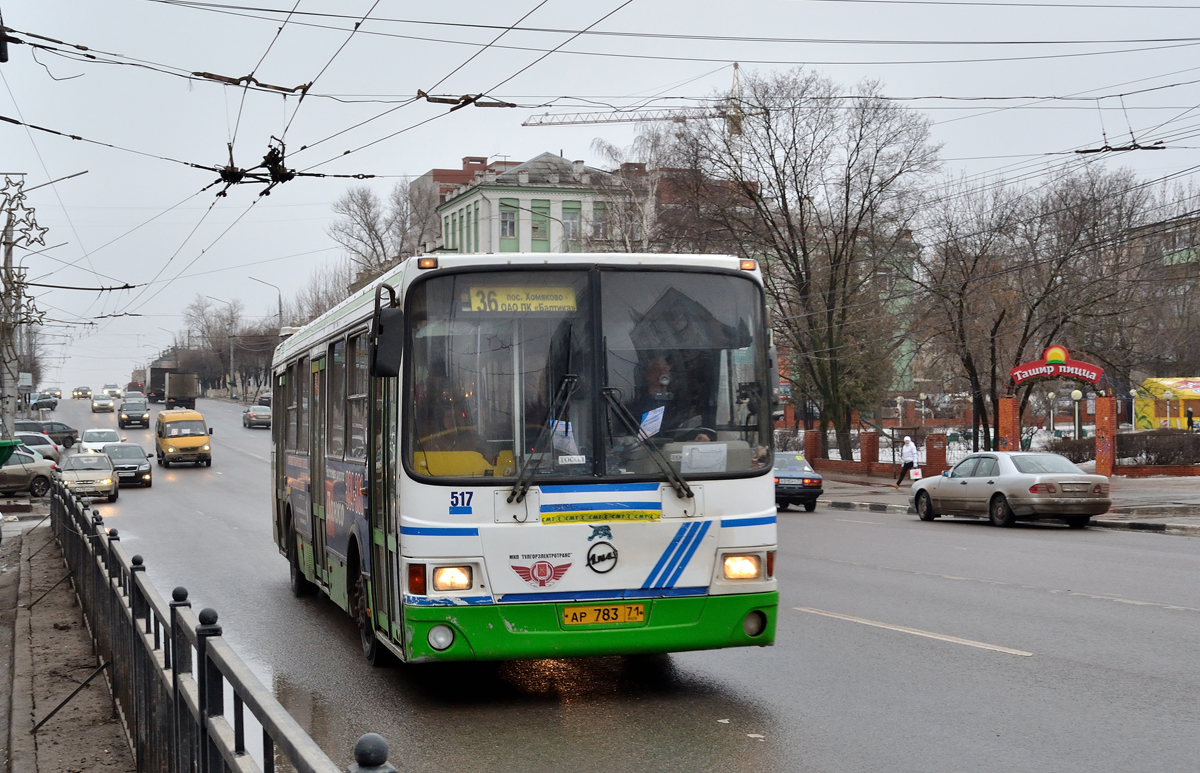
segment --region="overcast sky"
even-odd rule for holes
[[[298,178],[260,198],[261,185],[238,185],[218,200],[214,173],[180,164],[225,165],[231,140],[239,168],[259,163],[272,136],[286,139],[289,167],[332,174],[373,174],[378,192],[434,167],[457,168],[466,154],[525,160],[546,150],[599,164],[590,144],[598,137],[627,146],[636,128],[626,123],[532,129],[520,124],[532,115],[635,105],[692,105],[731,85],[733,60],[749,72],[810,66],[847,85],[870,77],[894,97],[943,97],[909,102],[932,117],[948,173],[1035,175],[1065,160],[1064,151],[1110,144],[1165,142],[1169,150],[1091,156],[1094,164],[1130,166],[1145,178],[1187,177],[1200,160],[1200,5],[1098,0],[1090,3],[984,2],[949,0],[742,0],[738,2],[632,0],[421,3],[392,0],[216,0],[0,0],[0,13],[15,36],[62,51],[85,45],[98,58],[77,60],[26,45],[10,45],[10,62],[0,65],[0,115],[120,148],[63,138],[0,122],[0,172],[26,172],[27,188],[86,169],[89,174],[31,192],[28,200],[54,249],[36,256],[17,250],[34,281],[87,287],[154,282],[129,292],[37,290],[37,304],[53,322],[44,329],[52,356],[46,382],[66,387],[124,381],[184,327],[181,311],[197,294],[243,303],[249,316],[274,315],[277,293],[250,276],[278,285],[287,299],[317,266],[340,256],[327,232],[333,202],[353,180]],[[486,93],[531,108],[458,110],[411,99],[419,89],[438,94]],[[208,73],[289,88],[317,79],[305,100],[185,76]],[[464,66],[465,61],[528,13],[525,20]]]

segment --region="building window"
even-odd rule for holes
[[[443,224],[443,230],[442,234],[443,238],[443,246],[447,248],[449,247],[449,242],[451,238],[450,224],[450,220],[449,216],[445,216]]]
[[[550,252],[550,202],[546,200],[533,200],[530,205],[531,214],[530,218],[531,228],[531,252]]]
[[[592,222],[593,238],[599,240],[606,240],[610,238],[609,231],[609,220],[607,207],[605,203],[598,202],[593,204],[593,220]]]
[[[476,252],[481,252],[479,233],[479,202],[475,202],[473,209],[474,245]]]
[[[562,219],[564,250],[568,251],[578,248],[582,233],[582,214],[580,202],[565,201],[562,205]]]
[[[468,253],[473,252],[471,224],[471,209],[469,205],[464,211],[464,252]]]
[[[519,199],[500,199],[499,203],[500,219],[500,237],[499,252],[518,252],[520,248],[520,243],[518,226],[519,222],[518,215]]]

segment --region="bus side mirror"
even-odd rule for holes
[[[395,304],[395,292],[389,285],[382,284],[376,288],[375,309],[370,337],[369,364],[369,372],[372,377],[399,377],[403,342],[403,310],[392,305],[381,306],[381,294],[385,289],[391,297],[391,303]]]
[[[208,430],[208,434],[211,435],[213,435],[213,428],[209,428]]]

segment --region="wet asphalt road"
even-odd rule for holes
[[[144,555],[150,577],[165,596],[176,584],[189,588],[194,605],[217,608],[227,639],[331,757],[344,764],[359,733],[375,730],[389,739],[392,763],[402,770],[492,769],[634,771],[1195,771],[1200,750],[1200,539],[1027,524],[1004,530],[973,522],[918,522],[915,517],[825,510],[781,513],[779,574],[782,598],[776,646],[635,659],[613,658],[371,669],[360,658],[356,632],[347,616],[325,599],[293,599],[288,589],[286,564],[270,540],[269,432],[241,428],[238,406],[205,400],[198,405],[214,428],[212,468],[156,468],[152,490],[124,489],[118,503],[96,505],[130,550]],[[114,426],[116,419],[67,399],[54,415],[75,427]],[[797,609],[827,612],[1029,653],[1025,656]],[[132,428],[123,434],[151,450],[151,432]]]

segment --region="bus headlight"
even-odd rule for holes
[[[468,590],[473,586],[472,577],[472,569],[468,566],[453,566],[451,567],[439,567],[434,570],[433,577],[433,586],[436,591],[455,591]]]
[[[724,578],[728,580],[743,580],[758,579],[760,575],[760,558],[756,555],[731,555],[724,558],[723,567]]]
[[[172,446],[168,446],[167,448],[167,452],[170,453],[175,453],[176,449]]]
[[[209,451],[210,449],[210,444],[206,444],[202,446],[201,451]]]
[[[453,644],[454,638],[454,631],[448,625],[440,624],[431,628],[427,636],[428,643],[434,650],[441,651],[448,649]]]

